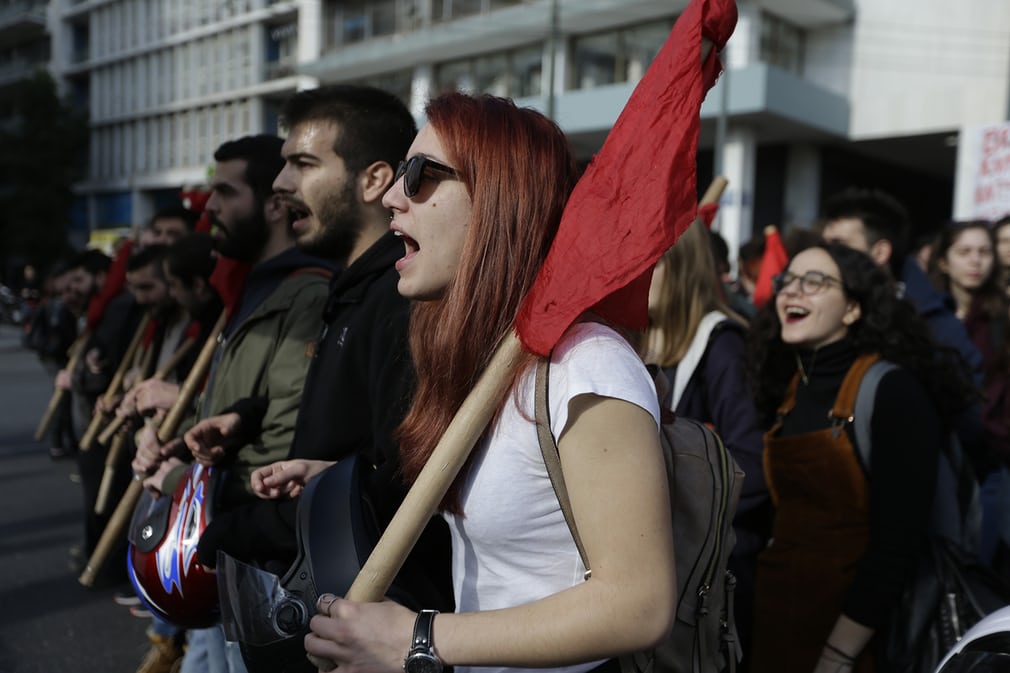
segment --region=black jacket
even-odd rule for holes
[[[363,489],[379,528],[386,526],[407,491],[400,478],[398,445],[392,436],[408,408],[414,379],[407,343],[409,302],[396,291],[399,276],[393,265],[403,254],[402,243],[389,232],[346,269],[333,278],[319,338],[306,380],[289,458],[339,460],[355,454],[365,467]],[[200,562],[213,566],[218,548],[241,560],[263,564],[291,563],[297,551],[295,530],[297,500],[261,500],[217,516],[205,532],[199,547]],[[416,581],[401,576],[400,584],[429,607],[451,608],[451,572],[449,535],[443,520],[433,520],[404,571]],[[244,434],[258,432],[258,422],[265,400],[251,399],[237,402],[230,409],[241,414]],[[434,587],[426,586],[435,575]]]

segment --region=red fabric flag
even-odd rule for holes
[[[700,206],[698,212],[698,218],[702,221],[706,228],[710,228],[715,219],[716,215],[718,214],[719,206],[718,202],[713,203],[707,203]]]
[[[251,265],[218,254],[214,269],[209,280],[210,284],[217,292],[223,304],[227,315],[231,315],[243,288]]]
[[[180,198],[184,207],[196,213],[203,214],[206,204],[209,199],[211,192],[207,190],[194,189],[196,190],[180,190]]]
[[[758,307],[764,306],[773,297],[772,277],[782,271],[788,263],[788,256],[776,227],[772,225],[767,225],[764,230],[765,245],[751,303]]]
[[[88,305],[86,321],[87,329],[93,330],[100,321],[110,301],[122,291],[125,285],[127,261],[132,253],[133,245],[133,240],[126,240],[120,246],[114,259],[110,265],[106,275],[105,281],[100,292],[92,298]]]
[[[147,324],[142,339],[142,345],[145,350],[149,350],[154,340],[155,334],[160,324],[160,322],[156,319],[150,319]]]
[[[212,227],[208,211],[203,211],[198,219],[194,229],[196,232],[203,233],[210,233]]]
[[[534,285],[520,309],[515,327],[526,349],[546,356],[567,328],[585,311],[591,309],[609,322],[637,330],[647,327],[647,291],[655,263],[697,216],[696,159],[702,99],[722,70],[716,53],[725,45],[736,23],[737,13],[734,0],[692,0],[677,20],[671,34],[631,96],[600,151],[577,184],[566,207],[555,240]],[[703,35],[715,44],[704,64],[700,59]]]
[[[200,321],[196,320],[191,320],[187,326],[184,333],[184,339],[199,339],[202,329],[202,325]]]

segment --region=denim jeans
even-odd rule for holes
[[[219,624],[207,629],[192,629],[188,631],[187,640],[188,646],[182,664],[181,673],[247,673],[240,651],[239,644],[235,642],[230,642],[225,639],[224,630]]]

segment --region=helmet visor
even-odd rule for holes
[[[255,646],[267,645],[283,640],[302,636],[306,633],[309,619],[315,612],[315,596],[307,596],[286,590],[277,575],[247,564],[219,550],[217,565],[217,577],[222,623],[227,639]]]

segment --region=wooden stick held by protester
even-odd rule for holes
[[[57,410],[64,397],[69,391],[57,387],[53,392],[49,403],[38,425],[34,435],[35,441],[41,441],[48,432],[53,421]],[[73,373],[77,366],[86,344],[90,338],[90,330],[84,330],[75,340],[68,350],[68,362],[65,369]]]
[[[150,315],[145,312],[110,382],[101,398],[105,409],[110,408],[122,390],[123,381],[128,370],[132,367],[150,321]],[[79,444],[80,451],[87,451],[91,448],[98,433],[106,422],[108,415],[108,411],[100,411],[97,404],[91,421]]]
[[[116,469],[116,465],[123,451],[127,438],[127,431],[116,434],[107,453],[103,474],[94,507],[95,514],[100,516],[105,513],[107,507],[113,481],[115,477]]]
[[[154,373],[150,378],[156,380],[164,380],[180,363],[189,353],[196,344],[196,339],[192,337],[188,337],[180,346],[165,365]],[[102,432],[97,439],[100,444],[105,445],[111,441],[119,429],[129,418],[122,416],[116,416]]]
[[[158,428],[158,440],[163,444],[174,437],[207,375],[218,343],[218,339],[225,326],[227,314],[223,311],[207,339],[195,363],[189,373],[174,404]],[[121,499],[102,534],[79,580],[82,585],[89,587],[93,584],[98,572],[102,567],[126,528],[143,491],[142,482],[139,477],[134,479]]]

